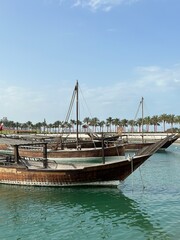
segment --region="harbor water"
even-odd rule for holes
[[[180,145],[173,144],[164,152],[159,152],[155,154],[121,184],[117,187],[112,188],[102,187],[68,187],[62,188],[40,187],[33,187],[6,185],[0,184],[0,240],[80,240],[89,239],[128,240],[132,239],[137,240],[176,240],[180,239]]]

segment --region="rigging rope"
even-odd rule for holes
[[[132,181],[132,192],[134,189],[134,179],[133,174],[134,176],[133,171],[133,158],[132,156],[130,160],[131,162],[131,167]]]
[[[86,101],[83,94],[81,89],[79,85],[79,89],[81,93],[83,99],[85,103],[87,109],[91,118],[92,118],[92,115],[90,111]]]
[[[145,188],[145,187],[142,176],[141,169],[139,166],[140,175],[143,188],[144,190]]]
[[[142,101],[140,101],[136,114],[134,120],[136,120],[140,107],[142,103]]]
[[[120,156],[117,145],[115,145],[116,146],[116,150],[119,157]]]
[[[133,161],[133,157],[129,156],[128,155],[128,159],[131,163],[131,169],[132,183],[132,191],[133,193],[134,185],[134,176],[133,178],[134,173],[133,175],[134,170]],[[145,187],[143,180],[140,165],[139,167],[140,175],[143,188],[144,191]]]
[[[73,107],[74,101],[76,94],[76,89],[74,89],[70,104],[67,115],[66,114],[65,122],[68,122],[71,112]]]

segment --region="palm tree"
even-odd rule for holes
[[[61,125],[62,132],[64,132],[66,128],[68,122],[62,122]]]
[[[31,121],[29,121],[27,122],[26,123],[28,127],[28,130],[31,130],[33,125]]]
[[[139,133],[142,129],[142,118],[140,118],[136,121],[134,120],[130,120],[122,119],[120,122],[120,119],[116,118],[109,117],[106,121],[99,121],[99,119],[95,117],[91,119],[89,117],[85,117],[83,121],[86,125],[83,126],[83,129],[87,129],[87,127],[92,126],[95,132],[98,125],[100,129],[100,131],[103,131],[103,127],[106,126],[107,128],[107,132],[112,130],[112,124],[113,126],[114,124],[116,132],[118,127],[123,127],[124,129],[122,130],[126,131],[126,128],[129,124],[131,128],[130,131],[134,133],[134,126],[139,126]],[[62,132],[66,127],[69,132],[76,123],[75,120],[70,119],[70,123],[66,122],[57,121],[52,124],[47,124],[45,118],[44,121],[33,124],[30,120],[25,123],[21,123],[7,120],[5,121],[1,120],[4,124],[5,127],[11,129],[15,130],[16,129],[20,129],[20,128],[25,130],[34,128],[34,127],[41,132],[43,126],[43,132],[49,128],[50,132],[53,126],[54,126],[55,129],[61,130],[62,127]],[[163,130],[166,131],[166,123],[171,124],[171,128],[173,131],[173,126],[174,124],[179,125],[178,127],[180,128],[180,115],[176,116],[173,114],[163,114],[159,116],[157,115],[150,117],[148,116],[144,118],[144,122],[143,122],[146,126],[147,133],[149,130],[149,125],[153,125],[154,127],[154,131],[155,133],[160,122],[163,123]],[[83,123],[79,121],[79,122],[80,127]]]
[[[99,123],[99,119],[96,117],[95,117],[91,119],[91,121],[90,125],[93,126],[93,131],[96,132],[96,127],[97,127]]]
[[[90,124],[91,120],[89,117],[85,117],[87,118],[84,118],[83,122],[87,124],[88,126]]]
[[[166,123],[168,119],[168,115],[166,114],[162,114],[162,116],[161,114],[159,118],[160,122],[164,123],[163,124],[163,130],[165,133],[166,129]]]
[[[161,125],[159,123],[159,119],[158,115],[154,115],[151,119],[151,124],[154,125],[154,132],[157,132],[157,126]]]
[[[126,128],[128,125],[128,120],[126,119],[122,119],[121,122],[123,129],[124,132],[126,132]]]
[[[105,131],[109,132],[109,130],[110,124],[107,122],[105,122],[106,128],[107,130]]]
[[[8,124],[9,128],[15,130],[16,124],[14,121],[10,121],[5,124]]]
[[[91,119],[89,117],[85,117],[87,118],[84,118],[83,122],[85,123],[84,129],[88,128],[87,129],[89,132],[89,126],[91,122]]]
[[[140,119],[137,119],[136,123],[138,126],[138,132],[141,132],[143,127],[142,126],[142,118],[138,118]]]
[[[136,123],[135,120],[129,120],[128,123],[129,126],[130,124],[131,130],[129,131],[134,132],[134,127]]]
[[[63,132],[64,126],[64,121],[60,121],[59,124],[59,132]]]
[[[113,122],[113,118],[111,117],[110,117],[106,119],[106,123],[108,124],[110,128],[110,133],[111,131],[111,127]]]
[[[116,119],[113,119],[112,123],[115,127],[115,131],[117,132],[118,131],[118,127],[120,127],[121,123],[120,119],[118,118],[114,118]]]
[[[74,126],[76,125],[76,121],[72,119],[70,121],[71,126],[73,130],[74,133]]]
[[[175,115],[173,114],[169,114],[167,120],[167,122],[171,124],[171,130],[173,133],[173,125],[175,122]]]
[[[44,134],[45,133],[45,129],[47,126],[46,120],[44,118],[44,121],[42,123],[43,129]]]
[[[82,126],[83,132],[87,132],[88,126],[89,125],[83,124]]]
[[[103,128],[105,124],[105,121],[101,121],[99,122],[100,132],[103,132]]]
[[[40,122],[39,122],[34,125],[36,129],[37,132],[41,132],[42,123]]]
[[[17,132],[18,130],[21,125],[19,122],[16,122],[16,128]]]
[[[176,122],[179,126],[178,127],[180,132],[180,115],[177,115],[175,118],[175,124]]]
[[[58,120],[53,123],[55,129],[55,133],[57,129],[57,132],[60,132],[61,121]]]
[[[74,126],[70,123],[67,123],[67,126],[65,127],[67,127],[69,132],[71,132],[71,130],[73,127]]]
[[[144,121],[143,121],[146,126],[146,131],[149,132],[149,127],[151,123],[151,119],[150,116],[148,116],[144,118]]]
[[[47,131],[48,132],[50,132],[51,134],[52,130],[52,128],[55,126],[51,123],[47,124],[46,123]]]
[[[30,126],[26,123],[22,123],[22,125],[21,125],[23,130],[28,130],[28,126]]]
[[[81,132],[82,121],[78,120],[78,126],[80,126],[80,130]]]

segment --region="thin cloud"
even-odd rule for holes
[[[104,87],[100,87],[92,89],[87,89],[84,94],[88,97],[88,102],[90,106],[90,109],[93,109],[93,115],[100,116],[105,119],[109,116],[118,116],[128,118],[133,118],[137,109],[140,100],[142,96],[149,100],[151,103],[148,110],[150,116],[156,113],[161,111],[168,112],[171,105],[170,99],[174,98],[177,99],[178,97],[177,93],[180,89],[180,66],[179,65],[169,68],[164,68],[157,66],[147,66],[137,67],[135,73],[135,79],[126,79],[126,81],[121,80],[116,84]]]
[[[161,68],[157,66],[139,67],[136,68],[136,71],[139,76],[139,80],[137,82],[138,85],[142,87],[147,87],[151,86],[151,88],[154,88],[159,91],[169,91],[169,89],[176,89],[180,87],[180,81],[177,79],[180,79],[180,69],[178,65],[171,68]]]
[[[117,29],[115,28],[109,28],[108,27],[107,32],[114,33],[112,32],[117,32]]]
[[[149,105],[148,115],[154,115],[162,110],[162,112],[168,112],[169,108],[174,114],[178,114],[172,109],[171,110],[173,102],[179,102],[180,78],[180,65],[176,65],[168,68],[164,68],[157,66],[145,66],[137,67],[135,70],[133,79],[120,80],[114,84],[107,86],[96,87],[91,88],[86,84],[80,83],[80,87],[83,91],[84,98],[82,100],[86,102],[87,106],[84,105],[83,110],[81,113],[81,120],[88,116],[92,117],[96,116],[101,120],[110,117],[108,116],[132,119],[134,118],[140,100],[142,96],[151,103]],[[45,117],[47,121],[52,123],[57,120],[64,120],[68,109],[73,88],[74,87],[68,85],[64,88],[60,85],[55,88],[52,86],[44,86],[40,89],[26,88],[18,86],[10,86],[4,82],[0,81],[1,85],[0,89],[1,93],[0,97],[1,105],[1,117],[8,117],[9,120],[24,122],[30,120],[33,122],[43,121]]]
[[[76,0],[74,1],[73,2],[73,6],[76,7],[89,8],[93,11],[95,11],[99,9],[104,10],[102,11],[108,12],[113,8],[120,5],[126,4],[130,5],[142,0]]]

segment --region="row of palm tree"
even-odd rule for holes
[[[142,130],[146,132],[151,132],[149,131],[158,132],[158,125],[162,127],[164,132],[166,132],[166,128],[167,124],[170,125],[170,129],[174,129],[174,125],[180,132],[180,116],[172,114],[163,114],[159,116],[157,115],[151,117],[149,116],[135,120],[131,120],[115,118],[110,117],[105,120],[100,120],[96,117],[92,118],[87,117],[82,121],[78,121],[79,130],[83,132],[90,132],[88,131],[97,132],[119,132],[117,131],[125,132],[129,131],[130,132],[141,132]],[[72,119],[68,122],[59,121],[59,120],[52,123],[47,124],[46,120],[34,124],[30,121],[22,123],[11,121],[6,120],[1,120],[4,126],[4,129],[20,130],[42,132],[60,132],[64,131],[68,132],[72,132],[76,131],[76,127],[77,125],[76,121]]]

